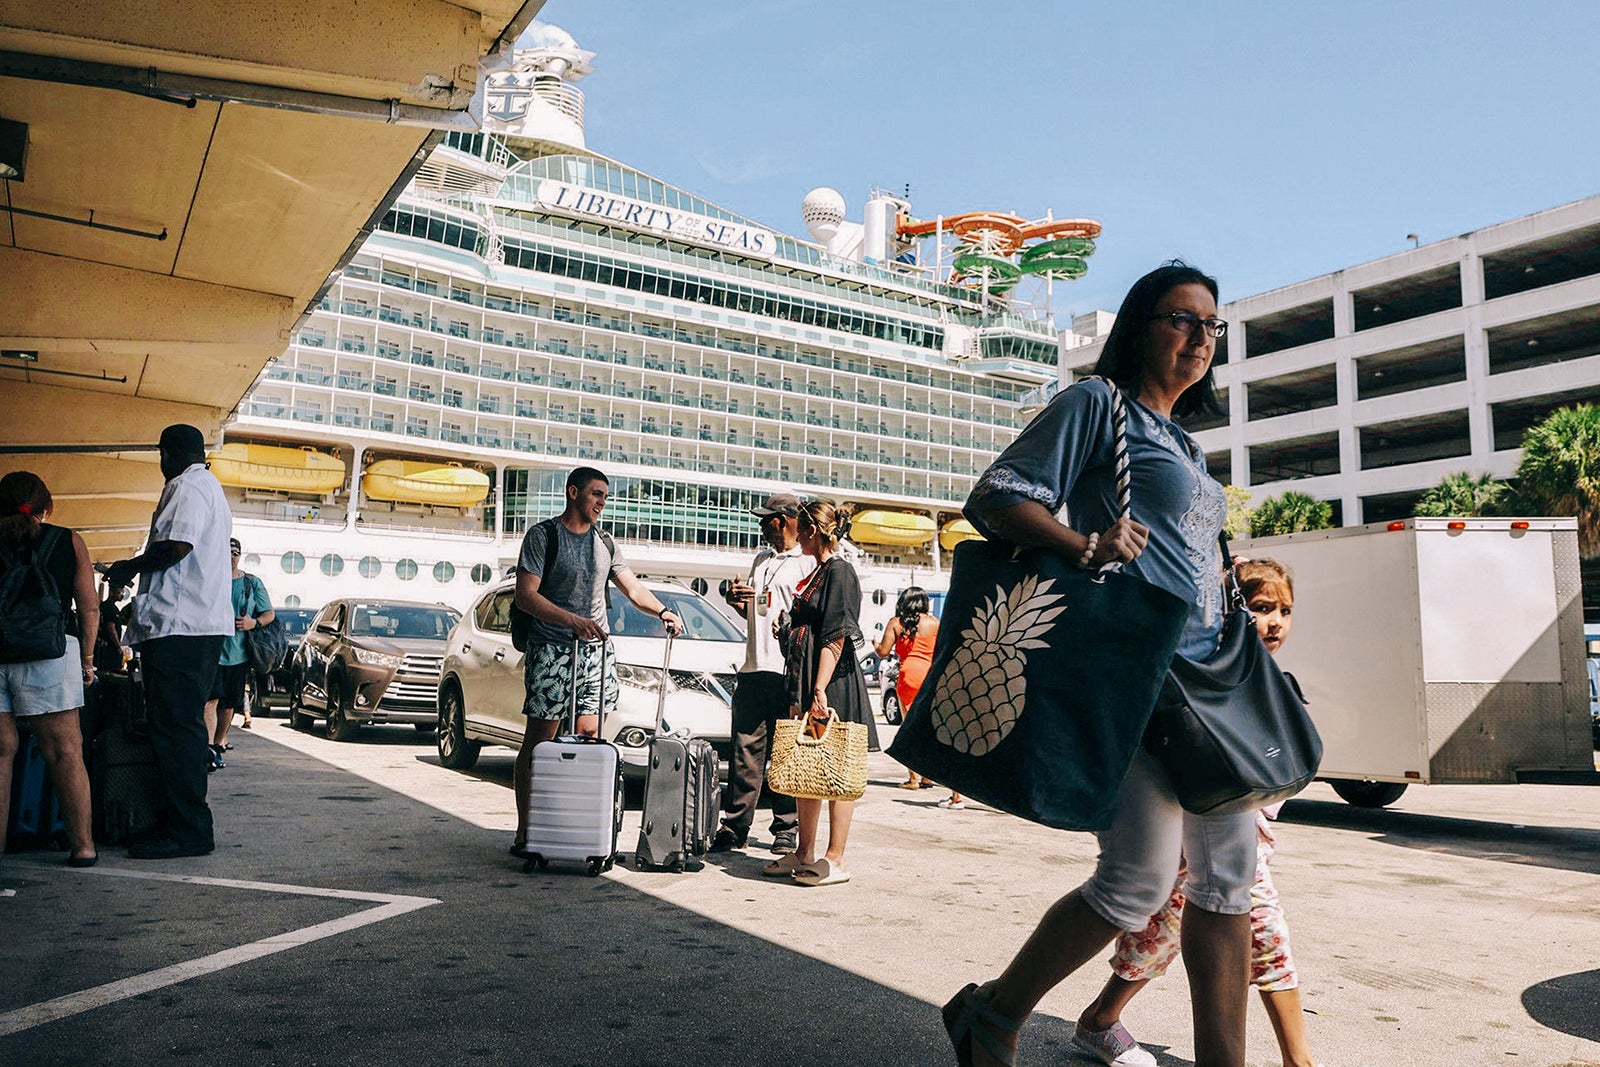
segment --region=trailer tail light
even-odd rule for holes
[[[1404,777],[1411,780],[1420,780],[1422,777],[1421,772],[1408,770],[1404,772]]]
[[[1463,521],[1451,521],[1447,523],[1447,528],[1450,530],[1465,530],[1467,524]]]
[[[1526,530],[1530,528],[1529,521],[1513,521],[1510,525],[1512,530]]]
[[[1401,531],[1405,529],[1406,525],[1404,521],[1396,521],[1388,524],[1387,530],[1391,532]]]

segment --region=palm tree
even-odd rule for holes
[[[1522,442],[1523,456],[1518,468],[1519,491],[1538,512],[1578,518],[1580,556],[1587,558],[1600,556],[1600,405],[1583,404],[1559,409],[1527,431]]]
[[[1249,506],[1250,498],[1249,490],[1241,486],[1225,485],[1226,513],[1224,529],[1229,538],[1238,538],[1246,535],[1251,527],[1251,519],[1254,509]]]
[[[1325,529],[1332,526],[1332,507],[1330,503],[1318,500],[1304,493],[1289,491],[1277,497],[1268,499],[1256,508],[1250,519],[1250,531],[1252,538]]]
[[[1485,474],[1475,476],[1465,472],[1457,472],[1445,476],[1438,484],[1425,492],[1415,506],[1414,513],[1419,516],[1442,517],[1486,517],[1507,514],[1509,508],[1514,510],[1514,496],[1508,483]]]

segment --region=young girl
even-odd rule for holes
[[[1081,1014],[1073,1040],[1075,1047],[1113,1067],[1154,1067],[1158,1061],[1138,1044],[1120,1021],[1121,1011],[1150,980],[1161,976],[1179,952],[1181,918],[1185,900],[1180,888],[1175,888],[1166,906],[1140,931],[1119,936],[1111,961],[1113,972],[1097,999]],[[1281,804],[1257,813],[1257,861],[1251,913],[1251,980],[1261,996],[1278,1041],[1284,1067],[1313,1067],[1298,989],[1298,978],[1292,963],[1287,925],[1268,865],[1275,851],[1275,838],[1268,820],[1276,817]],[[1293,581],[1281,563],[1268,559],[1239,562],[1236,575],[1265,647],[1275,656],[1292,627]],[[1185,872],[1180,871],[1177,886],[1182,886]]]

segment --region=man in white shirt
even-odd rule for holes
[[[734,579],[724,595],[729,605],[745,614],[747,631],[747,656],[738,676],[732,711],[733,749],[723,807],[723,822],[712,842],[711,851],[725,851],[745,846],[765,779],[774,724],[796,699],[787,682],[784,656],[772,629],[778,614],[791,610],[798,585],[814,571],[817,562],[800,551],[797,528],[800,500],[791,494],[775,494],[752,512],[760,521],[762,535],[768,546],[757,554],[748,580]],[[793,852],[797,846],[797,818],[794,798],[771,792],[773,853]]]
[[[107,581],[114,588],[141,577],[124,638],[140,652],[151,741],[162,783],[164,801],[155,833],[130,842],[130,858],[168,858],[209,854],[214,848],[213,818],[206,799],[210,751],[203,713],[212,685],[224,638],[236,630],[231,598],[231,515],[219,481],[206,468],[203,434],[193,426],[177,424],[164,428],[159,443],[161,469],[167,480],[153,517],[144,553],[111,565]]]

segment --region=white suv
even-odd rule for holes
[[[710,741],[725,764],[731,754],[731,704],[736,672],[745,655],[745,638],[728,616],[688,588],[651,581],[644,584],[684,622],[685,632],[674,641],[669,677],[661,676],[666,634],[662,623],[613,590],[608,620],[621,684],[618,713],[605,719],[601,733],[621,747],[625,775],[642,776],[654,730],[660,686],[667,685],[666,723],[670,730],[684,730]],[[510,615],[515,579],[504,581],[483,594],[450,633],[439,688],[437,749],[445,767],[464,770],[476,764],[483,743],[519,747],[525,730],[523,655],[512,646]]]

